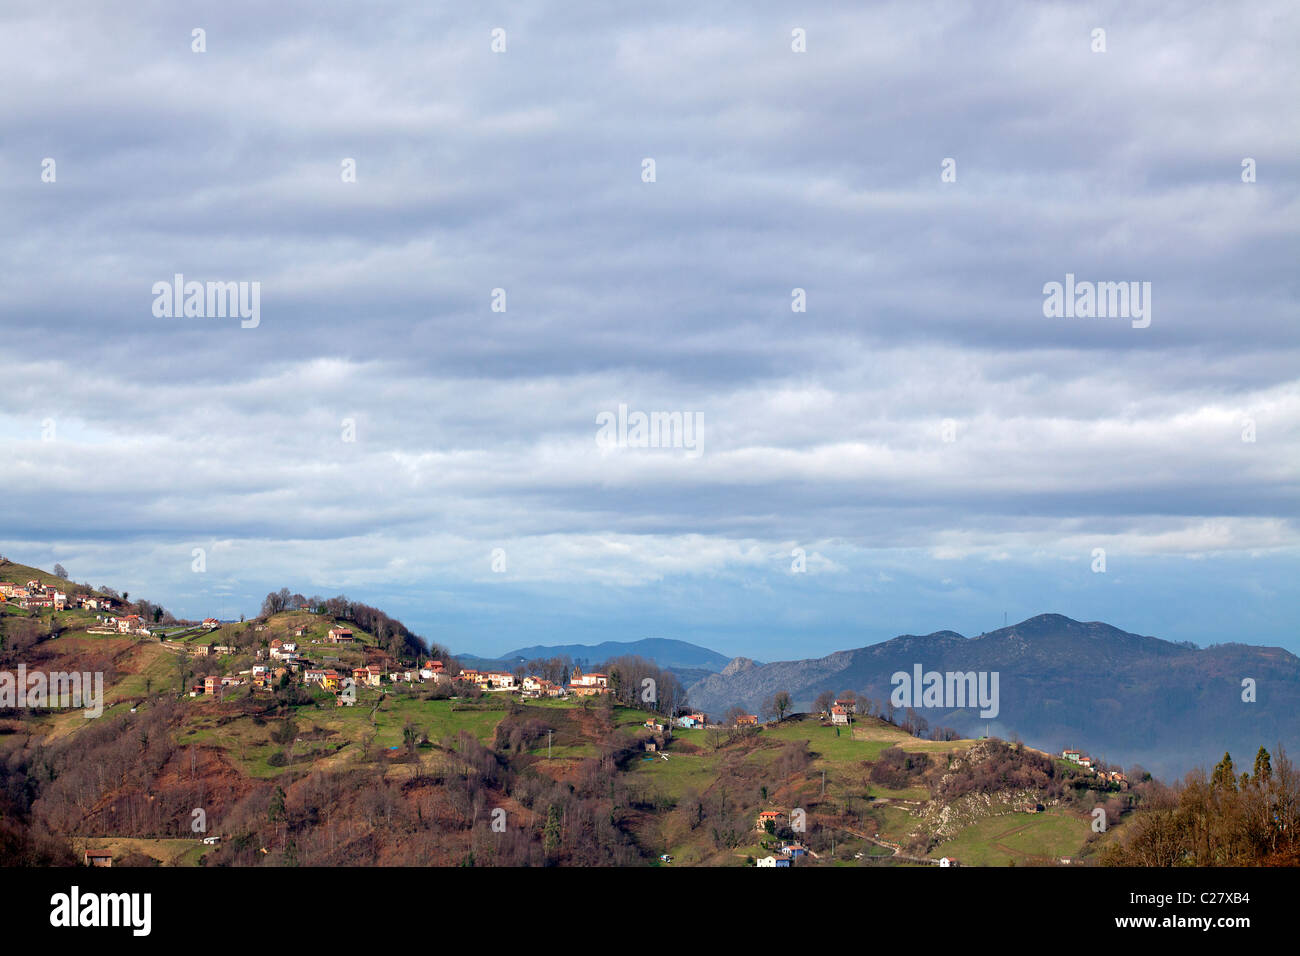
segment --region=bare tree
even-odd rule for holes
[[[827,690],[822,692],[817,696],[814,707],[817,712],[824,715],[829,713],[835,698],[833,692]]]
[[[772,702],[778,720],[783,720],[785,715],[793,709],[793,702],[791,694],[785,690],[780,690],[774,696]]]

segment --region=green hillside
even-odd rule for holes
[[[37,580],[46,585],[55,585],[70,595],[74,593],[84,593],[90,590],[71,580],[59,577],[50,572],[17,563],[5,558],[0,558],[0,581],[24,584],[30,580]]]
[[[286,679],[274,687],[232,686],[216,697],[189,693],[202,674],[245,676],[275,640],[293,641],[315,662],[346,671],[385,653],[376,637],[347,620],[295,610],[209,629],[172,627],[150,636],[86,633],[94,613],[5,611],[0,620],[0,650],[11,667],[20,651],[27,666],[104,674],[106,712],[96,721],[68,709],[0,713],[0,751],[14,768],[39,755],[51,769],[32,808],[44,828],[96,847],[108,844],[167,863],[290,863],[648,865],[746,866],[794,841],[808,848],[796,865],[930,865],[942,855],[973,865],[1041,865],[1090,859],[1133,812],[1134,795],[1100,787],[1079,769],[1029,749],[987,740],[924,741],[879,718],[863,717],[840,729],[803,713],[756,728],[650,729],[644,724],[666,719],[601,697],[526,701],[513,694],[429,684],[359,685],[351,707],[329,690]],[[198,850],[186,817],[196,805],[211,806],[223,844]],[[1103,800],[1115,807],[1115,826],[1101,838],[1091,832],[1088,813]],[[771,833],[755,829],[759,810],[780,810],[784,822]],[[337,624],[352,629],[355,645],[328,644],[326,633]],[[497,810],[512,824],[500,838],[483,824]],[[48,579],[40,570],[8,565],[9,575]],[[114,775],[89,776],[87,766],[121,767]],[[119,808],[138,807],[124,831]],[[205,653],[212,644],[234,649],[220,655]]]

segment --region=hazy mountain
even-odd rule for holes
[[[772,692],[788,690],[799,708],[808,708],[822,690],[857,692],[883,702],[891,693],[890,675],[922,665],[924,671],[999,672],[999,713],[993,720],[981,720],[976,709],[917,708],[932,727],[949,725],[965,735],[1018,736],[1029,744],[1054,752],[1072,744],[1086,747],[1094,756],[1126,765],[1136,762],[1161,775],[1179,775],[1195,764],[1213,764],[1228,750],[1239,761],[1249,762],[1260,745],[1300,750],[1300,658],[1280,648],[1227,643],[1205,649],[1129,633],[1103,623],[1083,623],[1049,613],[971,639],[947,630],[924,636],[906,635],[878,644],[814,659],[756,665],[741,658],[689,687],[690,703],[718,716],[735,703],[755,712]],[[1257,701],[1242,702],[1242,679],[1256,681]]]
[[[609,641],[594,645],[539,645],[516,649],[494,660],[466,654],[457,655],[458,659],[469,666],[481,666],[488,664],[513,666],[533,659],[566,656],[577,662],[597,664],[619,656],[636,655],[653,661],[662,667],[673,670],[684,683],[721,670],[728,665],[728,657],[709,649],[680,640],[653,638],[627,642]]]

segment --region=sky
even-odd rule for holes
[[[0,7],[0,333],[0,554],[148,598],[186,617],[254,615],[270,589],[349,597],[381,608],[457,652],[491,655],[531,644],[674,638],[761,660],[793,659],[944,628],[972,635],[1048,611],[1173,640],[1300,646],[1300,401],[1298,7],[1264,3],[507,4],[77,3]],[[1146,315],[1051,315],[1049,283],[1125,283]],[[178,274],[188,283],[248,283],[244,315],[219,315],[200,294],[190,316],[159,302]],[[636,412],[694,425],[642,448]]]

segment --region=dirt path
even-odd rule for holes
[[[920,858],[903,854],[901,845],[893,842],[881,840],[862,831],[848,826],[841,825],[837,828],[876,845],[892,850],[890,859],[900,860],[928,865],[937,865],[937,861],[926,858]]]

